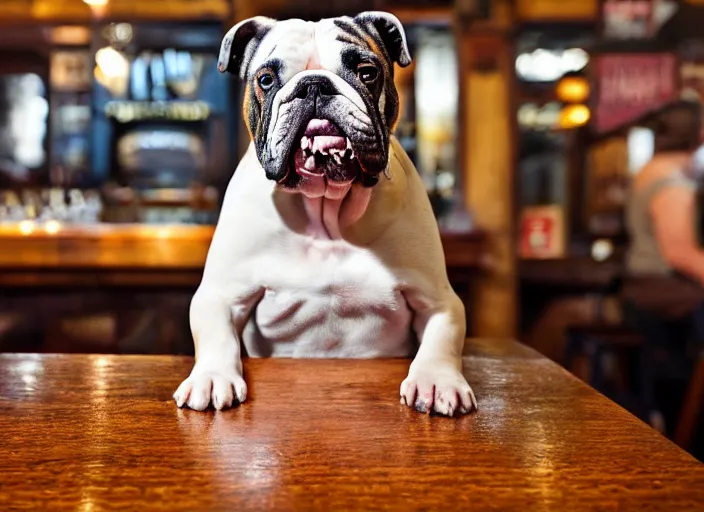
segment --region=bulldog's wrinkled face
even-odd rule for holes
[[[354,17],[343,17],[312,22],[294,19],[278,22],[269,18],[258,17],[243,21],[230,30],[223,41],[219,63],[219,70],[238,73],[245,82],[244,115],[259,158],[267,177],[290,191],[299,191],[309,197],[343,198],[354,182],[370,188],[378,181],[379,174],[386,170],[389,160],[389,139],[398,118],[398,96],[393,79],[394,62],[406,67],[411,61],[403,28],[398,19],[388,13],[367,12]]]

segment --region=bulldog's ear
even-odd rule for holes
[[[389,13],[380,11],[366,11],[356,16],[355,21],[364,27],[371,23],[378,33],[392,60],[397,63],[402,67],[410,65],[411,59],[406,36],[403,26],[397,17]]]
[[[241,21],[228,31],[223,40],[221,46],[218,63],[218,68],[221,73],[229,72],[233,74],[238,74],[241,78],[245,78],[246,73],[246,69],[259,43],[273,26],[277,22],[274,19],[262,16],[258,16]]]

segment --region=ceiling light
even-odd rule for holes
[[[588,80],[583,77],[577,77],[572,76],[568,77],[564,77],[557,83],[556,90],[557,98],[561,101],[567,103],[581,103],[586,102],[590,94],[590,88]]]

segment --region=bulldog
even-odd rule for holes
[[[400,385],[401,403],[423,412],[451,416],[470,412],[478,403],[462,372],[462,353],[466,326],[464,306],[449,284],[438,226],[421,178],[392,132],[399,115],[399,99],[394,83],[394,65],[408,66],[411,62],[404,28],[395,16],[382,12],[365,12],[355,17],[341,17],[313,22],[255,17],[236,24],[223,39],[218,66],[220,71],[238,74],[245,84],[243,110],[252,141],[229,183],[200,284],[190,306],[190,322],[195,348],[195,363],[191,373],[173,395],[177,405],[201,411],[211,406],[218,410],[245,402],[247,393],[241,358],[243,347],[249,357],[327,358],[372,358],[413,357],[407,378]]]

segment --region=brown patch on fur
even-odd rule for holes
[[[264,93],[260,86],[256,86],[254,92],[255,92],[255,96],[260,106],[263,105],[264,95]],[[261,74],[261,72],[257,77],[256,79],[258,80]]]
[[[243,108],[244,118],[245,124],[251,137],[253,138],[252,128],[250,125],[248,113],[249,113],[251,106],[251,100],[250,102],[251,94],[251,88],[249,82],[245,86],[244,93]]]
[[[382,58],[382,60],[386,69],[386,63],[384,58],[383,60],[384,53],[379,46],[376,40],[372,36],[365,33],[364,38],[366,42],[375,54]]]
[[[254,132],[254,136],[259,137],[262,131],[262,124],[264,120],[262,113],[265,101],[265,92],[258,84],[260,77],[267,73],[273,73],[269,68],[264,68],[258,72],[255,78],[254,93],[255,98],[258,104],[257,126],[252,128]],[[247,89],[248,93],[251,90]],[[247,106],[251,106],[251,104]]]

